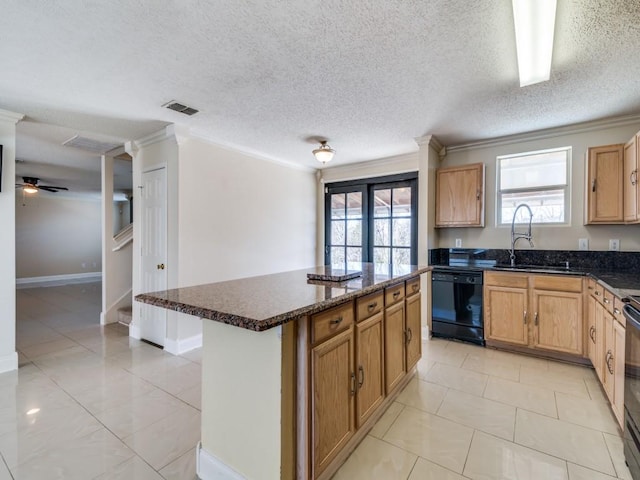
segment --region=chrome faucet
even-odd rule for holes
[[[526,204],[519,204],[515,210],[513,216],[511,228],[511,240],[510,259],[510,263],[511,267],[515,267],[515,253],[514,249],[516,244],[519,239],[524,239],[528,241],[531,247],[535,246],[534,245],[532,239],[531,226],[533,214],[531,208]],[[517,214],[520,208],[525,208],[529,214],[529,220],[528,229],[527,233],[515,232],[515,222]]]

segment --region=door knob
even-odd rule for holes
[[[158,264],[157,267],[158,270],[163,270],[165,269],[165,265],[162,263],[163,264]]]

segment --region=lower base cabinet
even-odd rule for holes
[[[311,478],[329,478],[336,466],[340,454],[344,449],[358,441],[357,433],[373,426],[372,416],[380,412],[381,406],[390,404],[391,398],[408,379],[407,374],[418,361],[421,354],[421,316],[419,284],[421,280],[417,277],[407,281],[311,316],[308,323],[309,341],[310,387],[308,411],[311,418],[309,435],[310,455],[308,459]],[[405,297],[405,291],[411,294]]]

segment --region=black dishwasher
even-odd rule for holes
[[[483,272],[476,270],[450,269],[434,267],[432,274],[432,326],[431,335],[437,337],[452,338],[470,342],[481,345],[485,345],[483,327]]]

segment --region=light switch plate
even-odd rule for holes
[[[462,246],[462,239],[458,238],[456,238],[455,241],[455,247],[457,248],[461,248]]]
[[[620,247],[620,240],[618,239],[610,239],[609,242],[609,250],[612,251],[619,251]]]
[[[580,238],[579,241],[579,250],[581,250],[585,251],[589,249],[589,243],[588,238]]]

